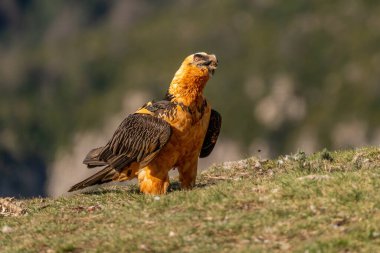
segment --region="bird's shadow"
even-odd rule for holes
[[[114,194],[126,194],[124,193],[131,194],[138,194],[140,193],[139,189],[137,185],[129,184],[131,185],[123,186],[115,185],[103,187],[98,187],[91,189],[85,190],[79,193],[86,195],[95,195]]]
[[[173,181],[175,182],[171,182],[169,187],[168,192],[185,191],[187,191],[182,189],[179,181]],[[197,183],[194,187],[193,189],[201,188],[205,188],[211,186],[212,184],[201,183]]]
[[[99,187],[91,189],[84,190],[79,193],[86,195],[94,195],[115,194],[121,194],[126,193],[132,195],[138,194],[142,194],[139,189],[138,184],[130,184],[126,186],[121,186],[115,185],[107,187]],[[167,193],[175,192],[184,191],[186,190],[181,189],[181,186],[179,181],[174,181],[170,183]],[[210,186],[214,184],[206,183],[197,183],[194,188],[194,189],[199,188],[205,188]]]

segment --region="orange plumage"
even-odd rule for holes
[[[180,181],[182,189],[190,189],[195,185],[198,157],[205,157],[212,151],[220,131],[221,121],[220,115],[210,107],[203,95],[203,89],[217,67],[218,62],[215,56],[204,53],[197,53],[189,56],[185,59],[176,73],[170,85],[165,99],[157,102],[149,102],[124,120],[108,143],[103,147],[91,150],[84,161],[89,167],[106,166],[105,168],[91,177],[73,186],[69,191],[77,190],[92,185],[115,181],[123,181],[138,177],[140,191],[148,194],[161,194],[166,193],[169,183],[168,171],[173,168],[178,168]]]

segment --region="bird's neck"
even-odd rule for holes
[[[181,67],[176,73],[169,87],[168,91],[167,96],[171,101],[184,104],[186,106],[190,106],[195,103],[197,103],[201,100],[203,100],[203,90],[209,78],[208,74],[206,75],[202,73],[197,69],[193,70],[184,69]]]

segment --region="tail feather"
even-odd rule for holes
[[[109,166],[108,166],[103,169],[90,177],[76,184],[69,189],[68,192],[70,192],[82,189],[91,186],[99,184],[101,184],[109,182],[119,173],[111,167]]]

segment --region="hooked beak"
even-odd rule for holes
[[[218,66],[218,61],[215,55],[209,55],[209,60],[204,63],[205,67],[206,65],[211,76],[213,76]]]
[[[193,56],[193,64],[197,65],[199,67],[206,67],[208,70],[209,75],[212,76],[217,68],[218,64],[218,61],[215,55],[213,54],[209,54],[202,52],[198,53],[195,53]]]

